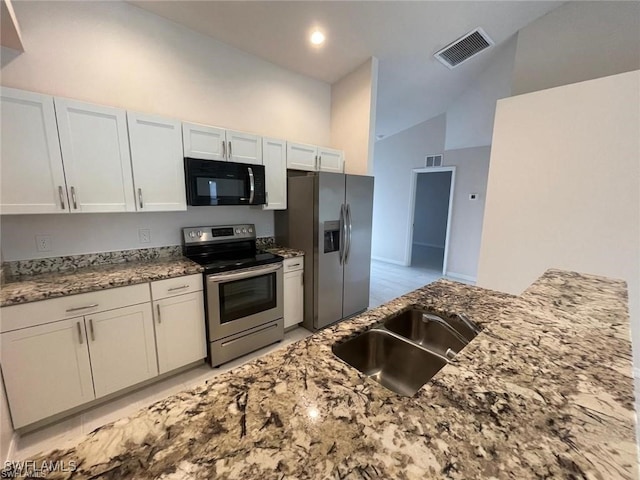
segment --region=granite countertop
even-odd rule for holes
[[[215,378],[210,382],[164,399],[132,416],[90,432],[75,448],[44,453],[33,461],[75,461],[79,467],[72,478],[137,479],[165,478],[299,479],[554,478],[638,478],[634,403],[625,282],[553,270],[548,272],[521,298],[443,279]],[[413,306],[431,309],[437,313],[465,312],[485,329],[433,378],[413,397],[401,397],[372,381],[334,356],[330,346],[371,327],[375,322]],[[555,308],[559,297],[562,305],[574,304],[580,308]],[[55,472],[49,478],[68,478],[72,474]]]
[[[0,307],[14,305],[70,295],[170,278],[199,273],[203,271],[202,266],[184,257],[178,256],[151,260],[142,260],[123,263],[89,266],[67,271],[42,273],[21,276],[2,284],[0,291]]]
[[[268,252],[277,255],[281,256],[286,259],[300,256],[304,256],[304,251],[296,249],[274,245],[264,249]]]

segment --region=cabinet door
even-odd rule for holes
[[[190,123],[182,123],[182,129],[183,137],[184,157],[213,160],[226,161],[225,129]]]
[[[321,171],[339,173],[343,173],[344,169],[344,161],[343,152],[339,150],[332,149],[326,148],[318,148],[319,164],[319,170]]]
[[[149,115],[127,112],[134,183],[136,207],[138,211],[163,211],[186,210],[186,202],[181,122],[174,120]]]
[[[135,211],[131,165],[125,110],[85,103],[67,99],[55,98],[55,104],[60,142],[72,213]]]
[[[68,211],[67,193],[56,122],[53,97],[4,87],[0,91],[0,120],[2,140],[0,145],[0,214],[58,213]]]
[[[284,328],[291,327],[300,323],[303,321],[304,312],[303,297],[304,293],[303,276],[304,270],[296,271],[284,274]]]
[[[266,204],[262,207],[266,210],[285,210],[287,207],[287,181],[286,146],[284,141],[268,138],[263,138],[263,162],[265,167],[266,187]]]
[[[292,169],[311,171],[317,170],[317,147],[312,145],[299,144],[287,142],[287,168]]]
[[[154,302],[155,329],[158,357],[159,373],[162,374],[206,357],[206,342],[203,292],[192,293],[168,298]]]
[[[138,305],[121,308],[97,314],[85,316],[85,321],[89,346],[96,398],[101,397],[154,377],[158,373],[154,338],[152,312],[150,302]]]
[[[263,165],[262,150],[262,137],[242,132],[227,130],[226,134],[227,142],[227,152],[229,161],[249,164]]]
[[[1,334],[1,357],[3,374],[14,427],[19,428],[90,401],[95,398],[83,318],[79,317]]]

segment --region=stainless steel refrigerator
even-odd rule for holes
[[[275,229],[276,243],[305,251],[304,272],[304,327],[311,330],[317,330],[367,309],[369,302],[372,219],[374,177],[319,172],[309,173],[290,171],[288,175],[287,211],[275,211]]]

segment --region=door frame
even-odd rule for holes
[[[419,174],[423,174],[445,172],[451,172],[451,178],[446,232],[442,273],[444,277],[447,273],[451,225],[455,184],[456,166],[443,166],[441,167],[433,167],[412,169],[410,192],[410,205],[408,222],[407,227],[407,237],[405,249],[405,266],[410,266],[411,264],[414,217],[415,217],[415,204],[417,189],[417,179]]]

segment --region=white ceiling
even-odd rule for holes
[[[434,52],[476,27],[481,26],[498,45],[506,40],[523,27],[563,3],[558,1],[368,1],[185,1],[134,1],[135,5],[286,68],[329,83],[337,81],[372,56],[379,58],[379,74],[376,134],[390,135],[444,112],[449,104],[467,88],[473,80],[488,64],[495,48],[488,49],[454,70],[447,69],[432,56]],[[327,40],[323,48],[314,48],[307,40],[314,26],[326,32]]]

